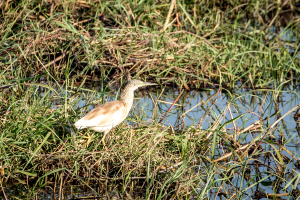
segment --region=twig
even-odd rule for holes
[[[262,103],[259,108],[258,112],[262,111],[260,112],[263,113],[264,113],[262,109],[262,107],[264,104],[266,99],[269,92],[268,90],[264,98]]]
[[[203,104],[201,106],[205,104],[209,101],[215,96],[219,94],[219,89],[215,94],[211,96],[204,102],[202,101],[194,106],[190,109],[182,114],[180,115],[183,116],[185,115],[192,110],[197,107],[201,104]]]
[[[160,124],[162,122],[168,113],[177,101],[182,94],[184,90],[183,88],[180,93],[173,103],[169,108],[165,114],[159,122]]]
[[[286,116],[295,110],[300,107],[300,104],[299,104],[293,108],[288,112],[282,116],[272,124],[266,132],[265,134],[260,141],[256,146],[252,154],[254,154],[256,151],[258,147],[262,142],[266,136],[276,124],[280,121]]]
[[[182,26],[180,22],[178,13],[176,4],[176,0],[175,2],[175,6],[174,4],[175,8],[176,16],[177,24],[177,28],[179,31],[181,26]]]
[[[213,102],[210,107],[206,110],[203,105],[207,103],[207,101],[201,106],[202,108],[205,112],[204,114],[199,121],[199,125],[202,125],[202,122],[206,115],[208,115],[208,114],[211,110],[213,106],[214,106],[217,101],[217,97],[219,96],[216,96],[215,100]],[[213,117],[212,118],[215,120]]]
[[[2,89],[8,88],[17,84],[11,84],[9,85],[5,85],[0,87],[0,91]]]
[[[157,102],[168,104],[171,104],[172,106],[173,103],[161,100],[157,100]],[[182,105],[178,104],[173,104],[176,106],[182,107]]]
[[[160,171],[159,172],[159,173],[163,173],[172,169],[175,167],[179,166],[179,165],[183,164],[183,161],[182,161],[178,163],[177,163],[172,166],[168,167],[167,168]]]
[[[9,200],[8,199],[4,190],[3,186],[1,186],[5,199],[5,200]]]
[[[171,16],[172,12],[174,8],[175,3],[176,5],[176,0],[172,0],[170,6],[168,14],[164,25],[163,31],[165,31],[167,29]]]
[[[194,36],[201,39],[202,40],[210,46],[216,51],[217,51],[217,48],[215,47],[206,39],[205,38],[190,32],[183,30],[179,31],[178,31],[167,33],[165,34],[169,34],[182,33],[186,33]]]
[[[228,153],[221,157],[217,159],[213,160],[213,162],[216,162],[224,159],[232,155],[233,152],[229,152],[231,153]],[[246,144],[248,145],[245,145],[241,147],[234,151],[237,152],[246,148],[250,145],[253,146],[250,144]]]
[[[236,138],[237,128],[234,120],[232,121],[234,128],[234,133],[233,138],[236,142]],[[229,104],[228,109],[232,120],[233,119],[234,119],[234,118],[231,111],[230,106]]]
[[[63,52],[61,56],[58,57],[49,63],[43,66],[43,67],[36,71],[34,75],[36,75],[40,70],[44,69],[58,61],[59,61],[65,57],[66,55],[67,54]]]
[[[58,152],[62,150],[68,140],[67,138],[66,140],[62,145],[57,151]]]

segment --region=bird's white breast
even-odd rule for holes
[[[129,110],[125,108],[123,102],[119,101],[114,101],[102,105],[95,108],[88,113],[82,118],[75,123],[75,127],[79,129],[89,128],[96,131],[101,132],[108,131],[119,124],[125,119],[129,112]]]

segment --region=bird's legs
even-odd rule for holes
[[[104,141],[106,136],[109,131],[110,130],[106,130],[105,132],[104,130],[104,135],[101,141],[102,141],[102,143],[105,149],[107,149],[106,144],[105,146],[105,141]]]
[[[85,146],[87,147],[92,140],[93,139],[93,135],[91,136],[88,131],[86,134],[87,135],[82,137],[86,139],[86,141],[84,143]],[[105,142],[105,138],[107,134],[109,131],[109,130],[105,131],[104,130],[104,134],[101,140],[102,143],[105,149],[107,149]]]

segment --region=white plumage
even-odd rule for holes
[[[158,85],[154,83],[144,82],[137,80],[131,80],[126,86],[122,93],[119,101],[114,101],[106,103],[96,107],[89,112],[83,117],[74,124],[76,128],[81,129],[88,128],[93,130],[97,132],[104,132],[104,135],[102,141],[105,146],[104,139],[107,133],[114,127],[121,123],[127,116],[132,106],[134,98],[134,91],[142,86],[151,85]]]

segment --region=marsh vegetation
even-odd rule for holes
[[[62,1],[50,0],[44,1],[6,1],[0,3],[1,16],[0,33],[0,178],[2,199],[98,198],[149,199],[296,199],[300,196],[299,183],[300,154],[298,144],[300,130],[299,69],[299,4],[295,1],[218,0],[210,1],[147,1]],[[72,124],[96,105],[116,99],[129,74],[134,78],[159,84],[159,86],[138,91],[134,106],[127,120],[112,131],[106,141],[107,150],[99,143],[103,135],[89,130],[94,139],[86,146],[86,131],[76,131]]]

